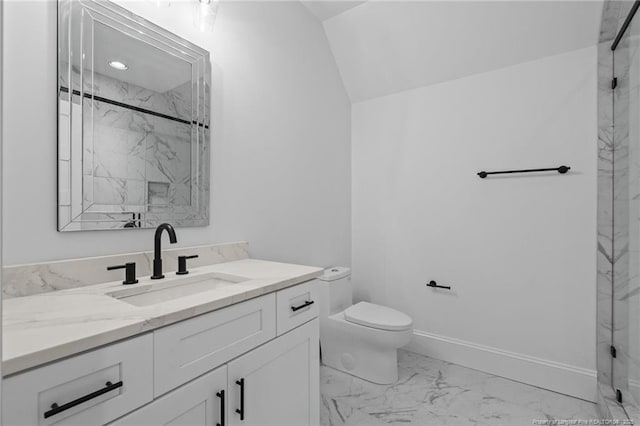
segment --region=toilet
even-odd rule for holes
[[[325,365],[377,384],[391,384],[396,382],[398,378],[397,350],[411,341],[413,321],[408,315],[388,307],[366,302],[352,303],[351,271],[347,267],[333,267],[325,270],[323,275],[319,277],[320,283],[320,340],[322,361]]]

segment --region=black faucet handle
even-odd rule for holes
[[[175,273],[178,275],[185,275],[189,273],[187,269],[187,260],[190,259],[197,258],[200,256],[198,255],[192,255],[188,256],[179,256],[178,259],[178,271]]]
[[[125,279],[122,283],[126,285],[138,283],[138,281],[136,278],[136,266],[135,262],[130,262],[123,265],[110,266],[106,268],[108,270],[125,269]]]

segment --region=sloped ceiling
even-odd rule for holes
[[[341,1],[335,0],[301,0],[302,4],[305,6],[321,21],[331,18],[363,3],[368,0],[361,0],[357,1],[345,0]]]
[[[323,25],[351,101],[356,102],[463,77],[594,45],[598,42],[602,5],[602,1],[477,1],[367,1],[324,20]]]

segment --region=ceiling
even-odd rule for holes
[[[76,35],[70,38],[70,51],[73,67],[78,70],[84,67],[90,71],[133,85],[148,89],[159,93],[163,93],[182,85],[192,79],[192,67],[190,63],[161,48],[162,44],[153,45],[130,35],[105,23],[86,12],[83,7],[77,7],[73,9],[74,15],[72,20],[82,22],[82,37]],[[117,70],[108,65],[112,61],[118,61],[128,65],[128,70]],[[73,55],[73,52],[83,53]]]
[[[191,64],[167,52],[96,21],[95,23],[93,37],[93,70],[103,75],[160,93],[166,92],[191,80],[192,76]],[[123,71],[115,70],[109,66],[109,61],[118,60],[128,65],[129,69]]]
[[[342,2],[341,1],[302,1],[323,23],[324,28],[347,91],[352,101],[356,102],[463,77],[594,45],[598,42],[602,5],[602,1],[397,1]]]
[[[302,4],[306,7],[321,21],[331,18],[359,5],[366,2],[367,0],[354,1],[348,0],[343,1],[337,0],[301,0]]]

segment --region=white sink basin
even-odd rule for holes
[[[148,306],[157,304],[183,297],[246,281],[248,278],[217,273],[208,273],[205,274],[168,277],[160,280],[156,283],[138,285],[136,284],[132,285],[127,288],[106,294],[106,295],[136,306]]]

